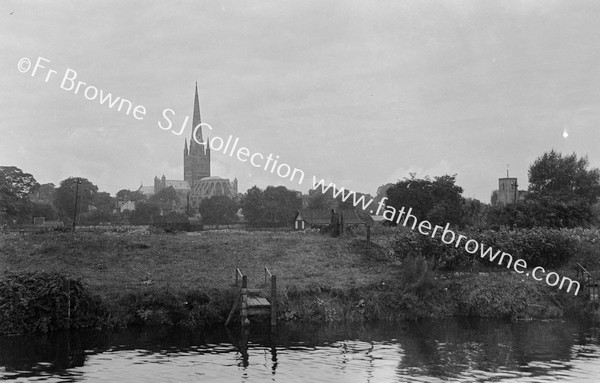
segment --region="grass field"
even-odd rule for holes
[[[333,239],[319,234],[211,231],[209,232],[166,234],[134,233],[50,233],[21,235],[17,234],[0,236],[0,265],[2,273],[13,271],[58,271],[72,277],[80,277],[96,292],[103,296],[145,289],[149,286],[177,290],[200,288],[229,288],[234,282],[235,268],[239,267],[247,275],[250,287],[259,287],[264,281],[264,266],[277,276],[279,288],[314,289],[325,287],[343,289],[368,285],[380,280],[390,280],[398,271],[391,260],[381,261],[385,258],[385,249],[376,245],[367,245],[364,240],[348,238]]]
[[[328,322],[342,320],[397,320],[454,316],[472,316],[520,319],[561,317],[567,311],[579,313],[585,309],[584,301],[513,272],[431,272],[423,259],[409,258],[402,263],[390,251],[393,235],[391,228],[383,228],[373,234],[370,245],[361,236],[334,238],[316,233],[276,232],[214,231],[176,234],[156,233],[141,228],[128,232],[74,233],[8,234],[0,235],[0,276],[34,271],[57,272],[72,278],[81,278],[90,293],[97,295],[105,307],[95,323],[111,328],[133,325],[168,325],[178,323],[193,326],[223,323],[238,293],[233,288],[236,266],[248,276],[249,288],[264,287],[264,266],[277,276],[278,313],[283,319],[296,318]],[[20,298],[7,291],[7,302],[17,302]]]

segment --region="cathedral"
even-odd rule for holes
[[[201,126],[197,132],[197,140],[193,136],[195,127],[201,124],[201,120],[197,84],[196,82],[191,133],[189,146],[186,138],[184,145],[183,154],[184,171],[183,180],[169,180],[164,176],[154,178],[154,187],[146,187],[142,186],[137,190],[148,196],[155,194],[168,187],[173,187],[177,193],[179,200],[170,210],[182,212],[192,212],[196,210],[202,199],[208,198],[219,195],[223,195],[233,198],[238,198],[238,182],[236,178],[232,181],[219,177],[211,176],[211,153],[209,145],[201,145],[197,142],[204,142]]]

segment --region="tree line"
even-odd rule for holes
[[[60,182],[58,187],[52,184],[39,184],[32,175],[14,166],[1,166],[0,171],[0,223],[30,223],[32,217],[40,216],[69,223],[76,217],[80,224],[118,223],[151,224],[155,217],[167,216],[174,221],[185,220],[192,216],[199,216],[204,224],[214,225],[239,223],[242,216],[245,223],[254,226],[286,226],[291,224],[296,211],[306,207],[312,209],[356,209],[360,215],[371,214],[353,206],[351,201],[343,201],[341,196],[334,197],[333,191],[310,190],[307,195],[283,186],[268,186],[264,189],[254,186],[236,200],[225,196],[215,196],[202,200],[198,206],[193,206],[171,186],[149,197],[137,191],[122,189],[113,196],[101,190],[85,177],[70,177]],[[494,191],[489,203],[462,196],[463,188],[456,184],[456,174],[419,178],[412,172],[409,177],[379,187],[375,197],[365,194],[365,198],[374,200],[371,209],[386,197],[385,204],[398,209],[402,207],[412,208],[412,214],[433,224],[487,228],[510,227],[582,227],[598,226],[600,217],[600,169],[590,169],[588,157],[579,157],[574,153],[566,156],[551,149],[538,158],[528,167],[529,186],[523,198],[514,203],[500,205]],[[118,201],[135,203],[135,209],[121,213],[116,211]]]

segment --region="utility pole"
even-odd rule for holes
[[[76,222],[77,215],[78,199],[78,192],[79,186],[82,182],[80,178],[79,177],[74,179],[74,181],[76,185],[75,202],[74,214],[72,226],[73,228],[73,232],[75,232]]]

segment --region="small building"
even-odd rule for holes
[[[335,231],[341,233],[350,227],[372,225],[372,220],[366,220],[360,217],[358,213],[353,209],[340,209],[336,211],[332,209],[303,209],[297,211],[294,220],[294,230],[303,230],[311,228],[316,228],[320,229],[327,228],[331,228]]]
[[[118,201],[117,204],[117,208],[119,213],[123,213],[125,211],[134,211],[135,209],[135,203],[132,201]]]
[[[296,211],[294,219],[294,230],[303,230],[311,228],[320,228],[329,227],[332,223],[332,216],[334,213],[333,209],[304,209]]]

